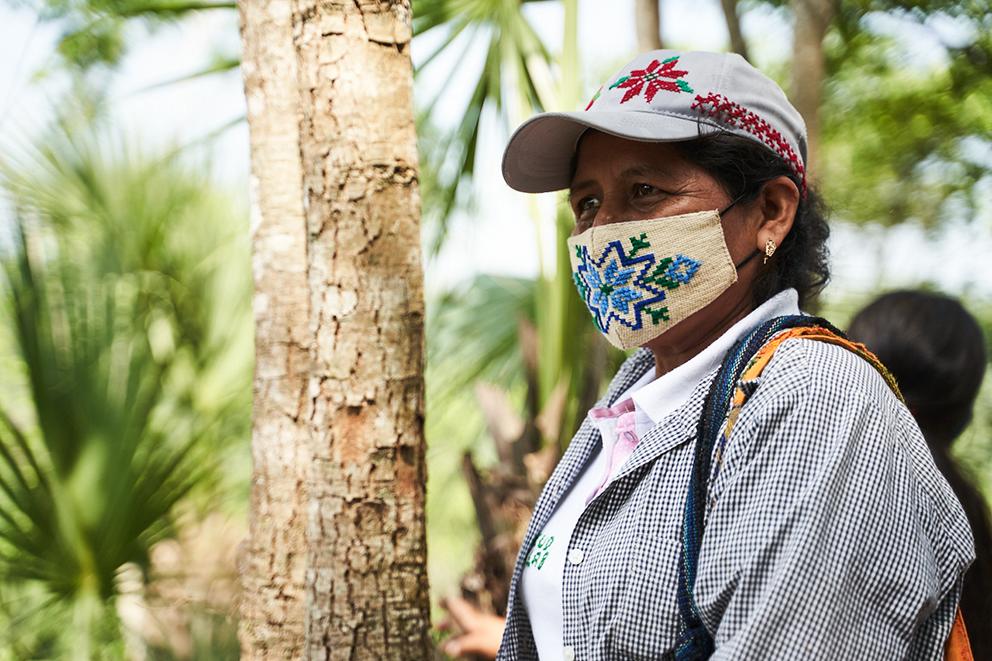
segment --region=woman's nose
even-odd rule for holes
[[[626,212],[621,201],[614,197],[611,199],[604,199],[597,211],[593,224],[593,226],[605,225],[610,223],[623,221]]]

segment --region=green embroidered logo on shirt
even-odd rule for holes
[[[534,547],[528,556],[524,566],[531,567],[535,567],[538,571],[542,568],[548,557],[550,549],[554,541],[554,536],[542,534],[537,539]]]

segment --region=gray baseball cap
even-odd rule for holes
[[[779,86],[737,54],[656,50],[638,56],[603,84],[583,111],[541,113],[524,122],[513,134],[504,152],[502,170],[506,182],[517,191],[536,193],[564,189],[570,185],[574,156],[579,139],[586,130],[592,129],[631,140],[664,142],[689,140],[711,133],[728,132],[758,141],[783,158],[798,176],[805,192],[807,143],[805,123]]]

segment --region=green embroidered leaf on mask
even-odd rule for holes
[[[640,250],[650,248],[650,243],[647,239],[646,233],[642,233],[639,237],[628,237],[632,247],[629,254],[632,257],[636,255]]]
[[[653,323],[656,325],[663,321],[670,321],[669,312],[668,307],[661,307],[660,309],[646,308],[646,310],[650,315]]]

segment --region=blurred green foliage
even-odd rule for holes
[[[0,402],[0,650],[17,658],[122,658],[122,630],[114,607],[120,591],[119,572],[129,563],[148,576],[153,545],[176,534],[176,504],[183,502],[204,508],[242,509],[247,493],[252,344],[246,215],[209,186],[205,166],[188,164],[176,156],[150,157],[113,134],[61,123],[42,139],[3,161],[0,171],[9,221],[7,240],[2,251],[4,304],[0,316],[6,353],[16,356],[22,397]],[[11,409],[7,401],[31,403]]]
[[[40,22],[56,23],[62,32],[55,48],[61,61],[78,72],[97,68],[112,69],[119,65],[136,38],[135,32],[128,30],[138,24],[151,31],[164,24],[172,23],[195,12],[209,10],[236,10],[236,3],[222,0],[8,0],[8,4],[17,7],[27,7],[35,11]]]
[[[428,301],[427,334],[427,405],[426,430],[430,476],[427,499],[429,562],[432,581],[447,590],[457,585],[462,573],[473,563],[473,553],[479,537],[471,500],[461,472],[463,453],[472,450],[484,467],[496,462],[495,446],[478,442],[485,434],[484,421],[474,397],[474,386],[481,382],[496,385],[512,393],[520,401],[524,388],[523,363],[518,342],[518,326],[521,320],[534,320],[536,282],[527,279],[482,275],[463,286]]]
[[[853,222],[875,222],[887,225],[910,221],[932,228],[953,219],[970,219],[982,203],[978,183],[992,175],[992,11],[967,10],[967,3],[939,3],[940,11],[958,10],[940,17],[957,16],[955,44],[941,43],[937,32],[928,34],[939,46],[917,50],[905,41],[864,27],[872,24],[871,17],[845,12],[826,43],[830,69],[823,112],[823,152],[819,182],[837,215]],[[910,30],[930,31],[927,21],[936,19],[922,2],[914,11],[897,12],[894,18]]]

